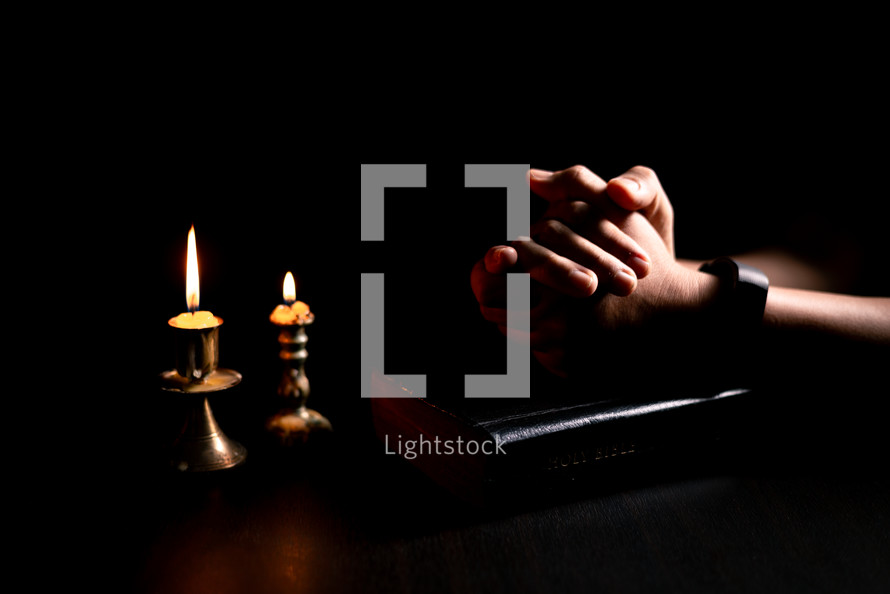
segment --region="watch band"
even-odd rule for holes
[[[721,281],[721,292],[719,306],[729,318],[741,328],[747,328],[758,327],[762,322],[766,304],[769,285],[769,280],[765,273],[758,268],[741,263],[727,257],[721,257],[702,265],[698,270],[717,276]]]

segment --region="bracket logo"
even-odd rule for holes
[[[521,338],[507,340],[507,374],[477,374],[464,376],[465,398],[530,398],[530,345],[528,339],[530,328],[529,315],[514,315],[518,311],[529,312],[531,284],[528,273],[509,273],[507,277],[507,306],[508,318],[517,320],[511,326]],[[361,334],[362,398],[395,397],[394,393],[374,394],[371,378],[376,374],[405,388],[398,394],[405,397],[423,397],[426,393],[426,375],[384,375],[384,273],[361,273]],[[386,188],[426,187],[426,165],[419,164],[361,165],[361,242],[384,242],[384,205]],[[530,225],[530,192],[526,176],[530,165],[504,164],[486,164],[464,166],[464,187],[505,187],[507,191],[507,241],[517,241],[528,237]]]

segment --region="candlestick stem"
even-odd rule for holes
[[[318,412],[307,407],[306,403],[310,394],[310,385],[305,369],[308,353],[307,349],[308,337],[305,327],[315,320],[311,315],[300,324],[279,325],[280,330],[278,339],[280,346],[279,358],[283,361],[283,369],[277,392],[284,407],[267,421],[267,429],[275,435],[282,444],[291,445],[296,442],[307,442],[311,434],[318,432],[327,432],[332,430],[329,420]]]
[[[295,409],[303,409],[310,393],[310,384],[305,372],[305,365],[308,354],[306,347],[309,338],[303,325],[282,329],[278,339],[281,346],[279,356],[285,364],[281,380],[278,389],[278,395],[290,402]]]

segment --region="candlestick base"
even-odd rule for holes
[[[278,443],[287,446],[308,442],[313,434],[322,433],[328,433],[332,431],[332,425],[326,417],[314,410],[303,407],[296,409],[283,409],[268,419],[266,423],[266,430],[272,434]]]
[[[204,472],[232,468],[241,464],[246,460],[247,450],[243,445],[227,437],[218,424],[212,412],[208,398],[210,394],[235,386],[241,381],[241,374],[235,371],[217,368],[200,382],[189,381],[174,370],[161,373],[161,386],[163,390],[181,393],[188,399],[188,411],[185,423],[179,436],[174,442],[170,459],[170,467],[181,472]]]

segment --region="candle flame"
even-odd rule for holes
[[[292,305],[296,300],[296,288],[294,278],[291,272],[289,270],[286,274],[283,285],[283,296],[284,300],[288,305]]]
[[[188,245],[186,275],[186,298],[188,307],[188,311],[193,313],[198,311],[200,297],[199,278],[196,247],[194,226],[192,225],[188,235]]]

